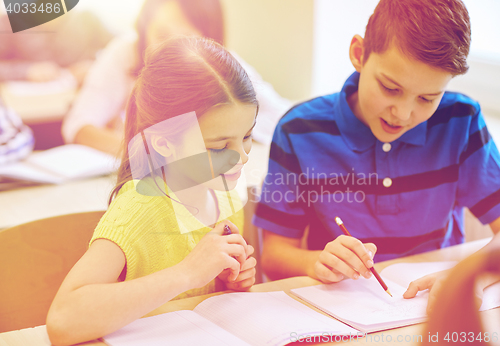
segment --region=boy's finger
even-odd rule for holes
[[[331,283],[338,282],[344,279],[344,275],[341,274],[333,271],[322,263],[318,261],[317,261],[315,265],[315,272],[318,277],[319,280],[325,283]]]
[[[343,276],[355,279],[359,278],[359,274],[352,267],[345,263],[343,259],[329,252],[323,251],[318,258],[319,262],[326,266],[327,268],[331,268],[335,272],[342,274]],[[357,260],[361,263],[359,259]]]
[[[341,238],[341,244],[350,249],[362,262],[364,267],[369,268],[373,267],[373,260],[370,254],[371,250],[367,249],[363,243],[359,240],[355,238],[349,236]],[[363,273],[367,270],[364,270],[357,265],[357,263],[353,263],[355,269],[360,270],[360,273]],[[370,246],[370,249],[374,249],[376,252],[376,248],[374,244],[371,244],[374,246]],[[371,254],[374,254],[373,250]]]

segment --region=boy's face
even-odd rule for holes
[[[448,72],[436,68],[416,60],[409,59],[392,45],[383,54],[371,53],[366,62],[357,65],[353,62],[360,75],[358,92],[350,96],[348,101],[351,108],[356,117],[369,127],[376,138],[382,142],[391,142],[399,138],[406,132],[430,118],[437,108],[444,93],[446,86],[453,76]]]

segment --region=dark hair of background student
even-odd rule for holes
[[[224,46],[224,25],[222,8],[219,0],[145,0],[137,19],[135,27],[138,35],[137,47],[137,63],[131,72],[137,76],[144,65],[144,56],[147,45],[147,36],[148,28],[161,7],[166,3],[170,1],[174,1],[178,3],[184,14],[193,26],[200,32],[202,36],[211,39]]]

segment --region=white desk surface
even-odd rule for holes
[[[110,176],[72,182],[60,185],[48,185],[29,187],[13,190],[0,192],[0,229],[9,227],[40,219],[61,215],[75,213],[102,210],[106,210],[108,197],[114,183],[114,179]]]

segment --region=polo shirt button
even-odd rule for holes
[[[392,179],[391,179],[387,177],[383,179],[383,185],[388,188],[389,187],[392,185]]]
[[[382,147],[383,151],[385,152],[389,152],[391,149],[391,144],[389,143],[384,143]]]

